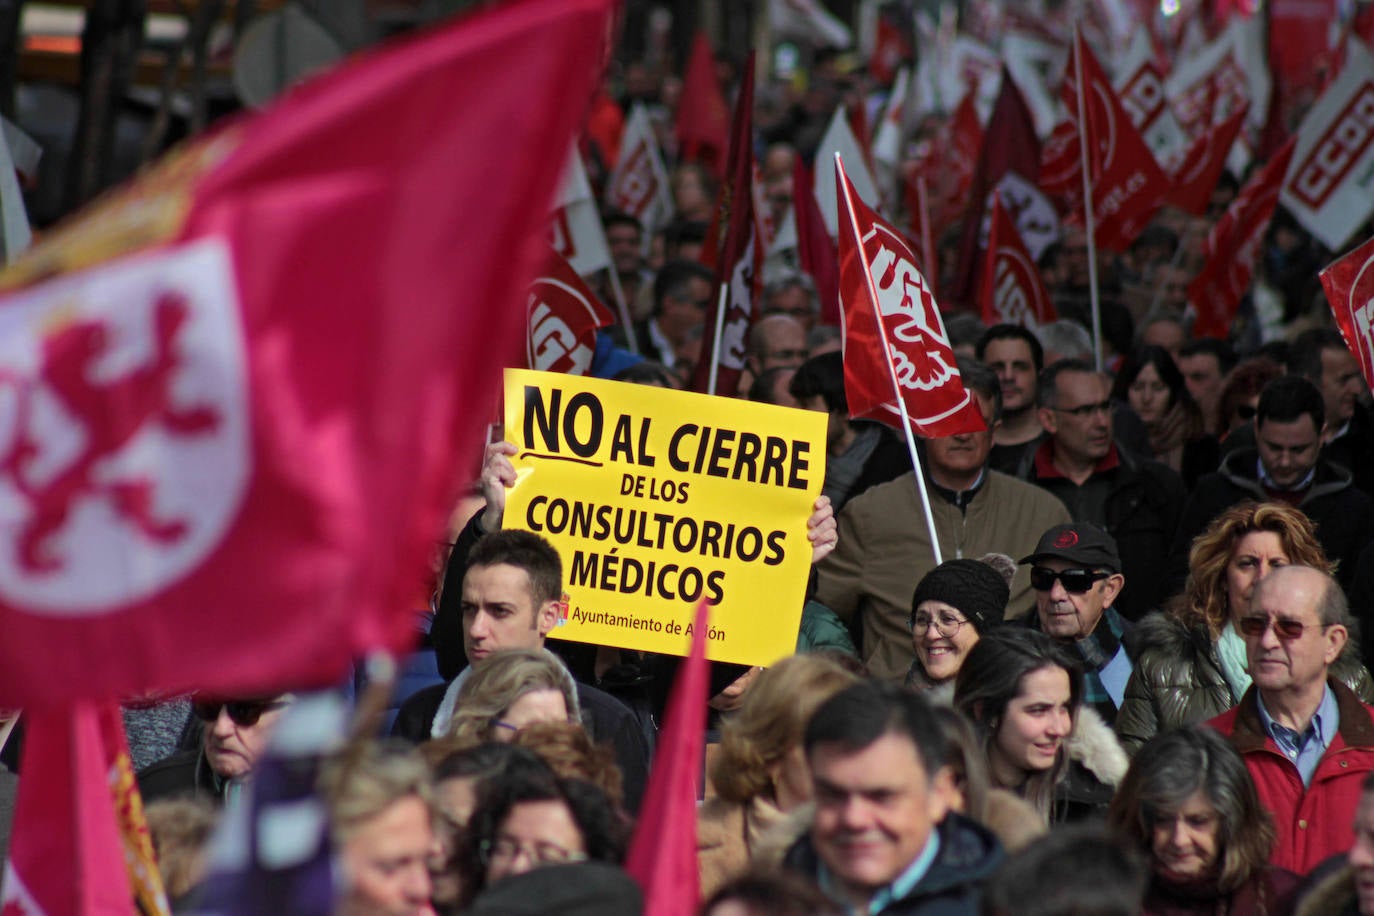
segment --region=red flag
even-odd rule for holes
[[[753,56],[751,52],[746,63],[733,120],[728,175],[718,195],[715,219],[703,249],[705,261],[715,269],[715,297],[707,313],[701,355],[693,375],[693,389],[704,392],[734,396],[744,364],[749,333],[762,290],[763,234],[755,204],[754,160],[752,146]],[[718,291],[724,286],[727,290],[718,352],[715,345],[715,331],[721,304]],[[714,387],[711,382],[713,364],[715,368]]]
[[[1239,135],[1248,111],[1248,105],[1243,104],[1220,124],[1208,127],[1190,148],[1173,174],[1173,181],[1166,198],[1167,202],[1180,209],[1198,216],[1205,214],[1212,192],[1225,168],[1229,152]]]
[[[964,388],[933,292],[915,265],[916,258],[903,235],[863,203],[837,161],[837,196],[841,202],[839,249],[843,314],[845,386],[851,417],[873,419],[901,428],[902,409],[896,399],[898,389],[913,433],[927,437],[940,437],[986,429],[979,406]]]
[[[597,329],[615,324],[615,318],[566,260],[556,252],[550,252],[545,270],[531,285],[527,306],[526,366],[531,369],[585,375],[590,369],[595,354]]]
[[[868,63],[869,72],[882,87],[891,85],[900,66],[912,57],[911,43],[902,31],[883,13],[879,12],[876,19],[872,53]]]
[[[725,177],[726,157],[730,134],[730,117],[726,102],[716,77],[714,59],[710,45],[704,34],[697,32],[694,38],[676,114],[676,134],[679,142],[680,160],[685,162],[698,161],[705,163],[721,177]]]
[[[1337,323],[1351,353],[1357,357],[1366,383],[1374,388],[1374,268],[1374,238],[1320,271],[1320,278]]]
[[[986,265],[982,289],[982,316],[985,324],[1009,323],[1032,328],[1056,319],[1056,313],[1035,261],[1030,256],[1013,221],[1002,204],[1000,194],[995,194]]]
[[[4,916],[89,916],[94,913],[131,914],[135,912],[126,869],[126,863],[109,780],[109,752],[104,741],[100,705],[84,702],[69,706],[27,710],[21,781],[6,864],[2,899]]]
[[[800,267],[814,279],[820,301],[820,323],[835,326],[840,325],[839,269],[835,243],[828,232],[813,192],[813,174],[805,165],[799,155],[794,160],[793,203]]]
[[[991,208],[993,192],[1007,181],[1018,182],[1031,190],[1040,183],[1040,146],[1032,116],[1011,74],[1004,66],[1000,91],[992,112],[968,192],[959,259],[953,294],[959,303],[972,303],[976,299],[985,249],[985,221]]]
[[[924,177],[931,223],[941,226],[950,225],[959,219],[966,206],[970,187],[983,143],[984,131],[978,117],[974,94],[970,92],[964,95],[962,100],[936,134],[922,142],[913,170],[907,179],[906,195],[909,202],[915,198],[918,180]]]
[[[689,655],[676,675],[639,816],[625,864],[626,871],[639,883],[645,898],[644,916],[695,916],[699,897],[696,831],[698,784],[704,747],[709,669],[705,656],[708,621],[708,603],[703,599],[697,609]]]
[[[1242,295],[1249,286],[1265,232],[1278,199],[1295,147],[1296,138],[1291,138],[1274,158],[1246,184],[1205,240],[1203,248],[1205,262],[1202,270],[1189,286],[1189,297],[1199,314],[1193,332],[1199,336],[1226,337]]]
[[[1061,94],[1069,112],[1068,122],[1074,133],[1073,152],[1080,159],[1077,73],[1081,64],[1085,91],[1084,102],[1095,239],[1098,245],[1109,250],[1124,251],[1157,212],[1169,187],[1169,181],[1123,107],[1110,82],[1080,33],[1076,35]],[[1076,167],[1081,199],[1081,161]]]
[[[502,366],[519,359],[527,286],[547,250],[543,228],[564,156],[505,157],[504,150],[566,151],[594,86],[609,0],[525,0],[445,25],[356,60],[293,91],[271,110],[238,121],[170,159],[10,266],[0,286],[32,285],[2,301],[11,331],[0,345],[0,399],[17,410],[0,437],[0,484],[10,496],[0,544],[0,700],[22,706],[200,687],[224,696],[336,680],[355,656],[370,648],[408,645],[415,588],[481,437],[481,408],[495,396]]]

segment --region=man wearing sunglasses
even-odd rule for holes
[[[266,746],[273,728],[293,698],[290,694],[271,698],[228,701],[198,696],[193,703],[193,710],[203,729],[199,748],[178,753],[147,767],[138,774],[139,787],[145,801],[188,795],[209,799],[218,804],[233,799],[251,774]]]
[[[1352,621],[1348,603],[1339,585],[1326,572],[1290,565],[1275,570],[1255,584],[1249,607],[1238,622],[1245,641],[1249,672],[1254,681],[1237,706],[1207,723],[1227,736],[1242,756],[1259,792],[1260,801],[1273,817],[1277,838],[1271,858],[1272,864],[1305,874],[1329,856],[1346,851],[1350,842],[1350,814],[1359,807],[1364,779],[1374,768],[1374,712],[1338,679],[1329,677],[1329,668],[1346,646]]]
[[[1091,524],[1077,523],[1053,527],[1042,535],[1034,553],[1019,562],[1031,565],[1030,578],[1036,601],[1036,613],[1026,621],[1033,629],[1038,629],[1067,646],[1084,666],[1084,702],[1094,708],[1109,725],[1114,722],[1134,666],[1122,641],[1132,626],[1111,606],[1125,583],[1116,542],[1109,533]]]

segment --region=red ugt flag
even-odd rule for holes
[[[616,323],[614,317],[566,260],[556,252],[551,251],[544,271],[531,286],[527,304],[528,318],[526,366],[531,369],[585,376],[590,369],[596,349],[596,330]]]
[[[465,459],[479,446],[481,414],[500,384],[500,367],[519,359],[527,287],[547,249],[543,227],[564,160],[560,154],[506,158],[506,150],[566,151],[594,85],[610,0],[525,0],[415,36],[387,50],[366,54],[183,151],[30,252],[0,276],[0,287],[26,287],[0,301],[5,331],[0,337],[0,486],[9,496],[0,530],[0,700],[13,706],[201,688],[229,696],[333,680],[364,649],[404,644],[423,568],[458,490]]]
[[[851,417],[878,420],[901,429],[902,412],[896,401],[899,393],[913,432],[924,437],[941,437],[986,429],[979,407],[964,386],[931,288],[917,268],[915,255],[900,232],[861,202],[837,157],[837,196],[841,204],[839,246],[843,316],[845,388]]]
[[[1227,157],[1243,126],[1249,104],[1243,103],[1220,124],[1207,127],[1203,133],[1189,149],[1174,172],[1172,185],[1166,197],[1166,201],[1184,211],[1199,216],[1206,212],[1210,196],[1226,166]]]
[[[1033,329],[1038,326],[1056,319],[1056,313],[1037,266],[1027,250],[1019,231],[1002,203],[1000,193],[995,193],[985,272],[982,290],[982,315],[984,324],[1009,323]]]
[[[1349,349],[1357,358],[1367,384],[1374,386],[1374,238],[1320,271],[1320,278],[1338,325]]]
[[[1203,247],[1205,262],[1202,270],[1189,286],[1189,297],[1199,313],[1194,330],[1196,335],[1226,338],[1240,300],[1250,283],[1263,238],[1277,202],[1295,149],[1296,137],[1292,137],[1266,166],[1247,183],[1209,234]]]

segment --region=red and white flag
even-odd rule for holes
[[[622,137],[619,158],[606,186],[605,201],[610,208],[632,215],[641,223],[646,244],[654,232],[672,220],[674,209],[666,171],[654,131],[644,105],[636,103],[632,108]]]
[[[1299,125],[1293,167],[1280,199],[1287,210],[1329,249],[1340,250],[1374,212],[1374,59],[1364,44],[1353,37],[1348,40],[1343,71],[1327,87]]]
[[[1040,325],[1056,319],[1055,309],[1036,264],[1025,247],[1015,223],[1002,205],[1001,196],[998,192],[994,197],[986,263],[981,296],[983,320],[985,324],[1009,323],[1033,329]]]
[[[1280,190],[1294,160],[1295,140],[1291,138],[1276,156],[1246,184],[1205,240],[1203,250],[1205,261],[1202,270],[1189,286],[1189,297],[1197,312],[1194,334],[1226,339],[1241,298],[1250,284],[1266,230],[1278,200]]]
[[[984,134],[973,95],[966,95],[935,135],[918,143],[914,166],[906,182],[906,199],[911,202],[915,195],[918,179],[924,179],[931,223],[941,226],[951,225],[959,219],[965,208],[969,191],[982,148]]]
[[[797,240],[797,252],[801,269],[813,278],[820,301],[820,323],[837,327],[841,320],[839,297],[839,271],[835,241],[826,228],[813,191],[813,173],[798,155],[794,158],[793,175],[793,214]]]
[[[566,260],[555,252],[550,252],[544,272],[532,282],[527,304],[526,366],[531,369],[585,376],[590,370],[595,353],[597,329],[615,324],[614,317]]]
[[[1337,323],[1351,353],[1356,356],[1367,385],[1374,387],[1374,239],[1370,239],[1320,272],[1320,278]]]
[[[1165,201],[1186,212],[1199,216],[1206,213],[1212,192],[1226,167],[1230,151],[1239,136],[1248,112],[1248,106],[1243,104],[1219,125],[1208,127],[1182,158],[1172,173],[1173,181]]]
[[[872,157],[879,184],[885,199],[893,199],[898,178],[898,170],[902,156],[903,127],[908,99],[910,70],[904,66],[898,71],[876,130],[872,145]]]
[[[550,241],[555,252],[567,260],[578,274],[587,275],[613,267],[599,211],[579,152],[574,145],[566,163],[558,197],[551,215]]]
[[[1158,211],[1170,182],[1130,119],[1095,56],[1079,33],[1075,38],[1061,93],[1076,140],[1079,131],[1085,132],[1096,244],[1109,250],[1124,251]],[[1078,74],[1081,69],[1083,79],[1082,102],[1086,124],[1080,124]],[[1075,142],[1080,158],[1078,169],[1082,168],[1081,144]]]
[[[1167,170],[1171,162],[1186,154],[1190,139],[1174,115],[1165,90],[1165,75],[1157,60],[1148,29],[1140,25],[1133,34],[1124,56],[1115,70],[1113,84],[1132,123],[1138,130],[1159,163]]]
[[[837,153],[845,160],[851,178],[863,200],[874,208],[882,204],[877,181],[868,164],[868,158],[860,141],[855,135],[846,116],[845,106],[841,105],[836,110],[817,148],[814,163],[814,194],[828,232],[835,239],[839,230],[839,207],[836,196],[834,158]]]
[[[877,420],[901,429],[903,409],[914,435],[940,437],[986,429],[978,404],[963,385],[933,291],[916,266],[916,258],[903,234],[863,203],[850,182],[843,164],[836,162],[836,178],[843,209],[843,224],[839,242],[843,323],[845,388],[851,417]]]
[[[610,0],[523,0],[425,32],[353,60],[176,153],[45,240],[1,274],[0,397],[0,487],[7,493],[0,549],[0,704],[22,706],[200,688],[227,697],[337,681],[355,657],[373,648],[403,649],[412,639],[416,587],[481,440],[483,411],[500,389],[500,368],[520,359],[528,286],[547,251],[543,229],[558,183],[561,156],[504,157],[506,150],[567,150],[591,98],[610,12]]]

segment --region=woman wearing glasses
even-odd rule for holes
[[[1145,916],[1180,916],[1224,913],[1239,916],[1274,916],[1290,912],[1299,877],[1290,871],[1268,865],[1276,831],[1241,757],[1226,738],[1212,729],[1199,727],[1175,730],[1150,741],[1135,758],[1109,809],[1109,825],[1126,839],[1135,843],[1149,859],[1152,875],[1142,911]]]
[[[943,563],[923,576],[913,593],[911,622],[913,646],[916,656],[907,675],[906,685],[917,690],[937,689],[952,696],[954,679],[968,654],[984,632],[1002,622],[1010,592],[1007,581],[989,565],[979,560],[955,559]]]
[[[1274,568],[1295,564],[1330,572],[1333,568],[1317,541],[1312,523],[1302,511],[1283,504],[1246,501],[1225,510],[1193,543],[1185,592],[1171,601],[1163,614],[1152,614],[1138,622],[1132,640],[1137,660],[1115,723],[1118,735],[1127,751],[1132,754],[1157,733],[1208,720],[1235,706],[1250,684],[1243,637],[1237,628],[1256,582]],[[1359,660],[1359,649],[1352,640],[1330,671],[1368,703],[1374,698],[1374,685]]]
[[[955,679],[955,707],[981,727],[991,782],[1026,799],[1046,823],[1073,821],[1100,814],[1112,798],[1113,788],[1125,770],[1124,756],[1111,731],[1094,711],[1083,706],[1083,676],[1078,664],[1054,640],[1039,631],[1004,626],[988,633],[973,647]]]
[[[576,687],[570,674],[556,656],[546,649],[515,649],[501,651],[491,656],[467,678],[458,695],[451,727],[447,736],[441,740],[446,750],[456,750],[490,741],[509,742],[520,729],[537,722],[580,723],[580,715]]]

